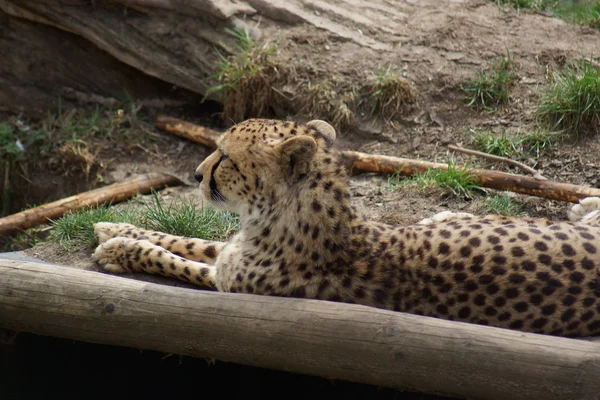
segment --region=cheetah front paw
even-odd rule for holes
[[[568,212],[568,219],[573,222],[581,222],[585,223],[600,216],[600,197],[586,197],[588,198],[581,199],[578,204],[574,205]]]
[[[444,211],[434,215],[429,218],[426,218],[418,222],[417,224],[426,225],[443,222],[454,219],[462,219],[473,218],[474,216],[473,214],[461,212]]]
[[[121,223],[99,222],[94,225],[94,234],[99,244],[101,244],[109,240],[109,239],[121,236],[126,236],[126,232],[138,229],[137,227],[131,224],[125,223]]]
[[[107,240],[98,246],[92,255],[92,259],[98,263],[105,271],[118,274],[130,272],[130,269],[126,267],[126,254],[132,250],[137,241],[138,240],[120,237],[116,237]]]

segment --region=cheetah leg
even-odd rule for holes
[[[139,228],[133,225],[125,223],[115,223],[101,222],[95,224],[94,229],[95,236],[100,244],[105,242],[112,238],[121,237],[136,239],[144,239],[149,241],[153,244],[161,247],[176,255],[192,260],[210,264],[214,264],[217,257],[225,246],[224,242],[209,241],[195,238],[187,238]]]
[[[99,245],[91,257],[109,273],[143,272],[176,278],[193,284],[215,289],[216,267],[205,263],[192,261],[171,253],[147,240],[143,240],[120,237],[116,237],[108,240]]]
[[[588,198],[581,199],[578,204],[574,205],[568,212],[568,219],[573,222],[578,222],[589,225],[600,226],[600,197],[586,197]]]
[[[470,219],[476,217],[472,214],[468,213],[447,211],[443,211],[432,216],[424,219],[418,222],[417,224],[426,225],[443,222],[451,220],[462,219],[460,220]]]

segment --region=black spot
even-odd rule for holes
[[[489,243],[495,245],[499,243],[500,241],[500,239],[496,236],[488,236],[487,239]]]
[[[519,290],[516,288],[509,288],[505,290],[505,294],[507,298],[512,299],[517,298],[519,295]]]
[[[210,245],[204,251],[205,256],[206,256],[209,258],[215,258],[217,254],[216,253],[216,249],[214,246]]]
[[[306,291],[304,286],[301,286],[294,289],[291,294],[291,297],[300,298],[305,298],[306,296]]]
[[[583,244],[584,249],[589,253],[591,254],[595,254],[597,251],[596,247],[590,243],[587,242]]]
[[[494,231],[495,232],[502,236],[507,236],[508,234],[508,233],[505,229],[501,228],[495,228]]]
[[[517,257],[521,257],[525,255],[525,254],[524,250],[520,247],[513,247],[511,250],[513,256]]]
[[[510,319],[511,318],[511,314],[509,312],[505,312],[499,315],[498,316],[498,321],[506,321]]]
[[[446,243],[443,242],[439,244],[438,250],[438,254],[449,254],[450,246]]]
[[[577,283],[580,283],[584,280],[585,276],[580,272],[574,272],[569,275],[570,280]]]
[[[461,308],[458,313],[458,317],[462,319],[465,319],[469,317],[471,313],[471,311],[470,307],[466,306],[465,306]]]
[[[509,328],[512,329],[517,329],[517,330],[522,328],[523,326],[524,325],[522,320],[517,320],[515,321],[514,321],[509,324]]]
[[[543,242],[539,241],[536,241],[534,244],[535,249],[539,251],[546,251],[548,250],[548,246]]]
[[[493,307],[489,306],[484,310],[485,315],[488,316],[495,316],[497,314],[497,310]]]
[[[497,264],[502,265],[506,264],[507,260],[508,259],[504,256],[500,255],[495,255],[497,256],[492,257],[492,261]]]
[[[596,299],[591,297],[588,297],[584,299],[582,303],[585,307],[590,307],[595,303]]]
[[[517,235],[518,238],[523,241],[527,241],[529,240],[529,236],[526,234],[521,232],[520,231]]]
[[[531,296],[530,295],[529,302],[535,305],[540,305],[543,301],[543,296],[539,294],[535,294]]]
[[[541,310],[543,315],[553,315],[556,310],[556,304],[550,304],[542,307]]]
[[[468,257],[470,256],[472,252],[471,248],[467,246],[462,246],[460,250],[460,255],[463,257]]]
[[[322,210],[322,206],[319,202],[318,200],[314,199],[312,203],[312,209],[316,212],[320,212]]]
[[[571,257],[576,255],[576,253],[572,246],[568,244],[563,244],[562,247],[562,251],[565,256],[567,256]]]
[[[517,312],[522,313],[527,311],[528,309],[528,303],[524,301],[523,301],[514,305],[514,308]]]
[[[469,239],[468,243],[473,247],[476,248],[480,246],[481,244],[481,240],[478,238],[474,237],[474,238]]]
[[[561,314],[561,321],[563,322],[567,322],[572,319],[575,315],[576,313],[575,309],[570,308],[566,310]]]
[[[498,307],[503,307],[506,303],[506,299],[503,297],[498,297],[494,300],[494,304]]]
[[[543,264],[549,266],[552,264],[552,257],[546,254],[540,254],[538,257],[538,261]]]
[[[543,318],[539,318],[533,321],[532,326],[533,328],[538,329],[542,329],[548,322],[548,320],[549,319],[541,317]]]
[[[486,292],[491,295],[492,295],[498,292],[500,289],[498,285],[494,283],[495,284],[491,284],[486,288]]]

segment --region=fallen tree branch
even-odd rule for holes
[[[506,173],[498,171],[481,169],[471,169],[470,172],[475,183],[484,187],[530,195],[550,199],[576,203],[581,199],[588,197],[600,197],[600,189],[592,188],[546,180],[540,180],[533,177]],[[425,172],[429,169],[437,169],[446,170],[449,165],[439,163],[363,153],[350,151],[341,151],[345,167],[352,173],[373,173],[392,174],[397,173],[404,176],[410,176],[416,173]],[[220,135],[216,131],[174,118],[159,116],[155,125],[169,133],[191,140],[213,149],[216,148],[216,138]]]
[[[165,187],[181,185],[182,183],[178,178],[167,174],[154,172],[137,176],[133,178],[104,187],[85,192],[17,213],[0,219],[0,235],[7,235],[48,222],[48,220],[58,218],[68,211],[73,211],[105,203],[117,203],[127,199],[137,194],[149,193],[152,189],[159,190]]]
[[[540,172],[520,162],[503,157],[490,154],[460,147],[459,146],[449,145],[448,148],[453,151],[476,156],[492,160],[501,162],[515,166],[519,168],[532,175],[534,179],[541,180],[549,180],[541,175]]]
[[[187,122],[179,119],[161,115],[156,118],[154,125],[158,128],[178,136],[203,145],[212,149],[216,148],[216,142],[221,133],[214,130]]]
[[[378,309],[357,305],[313,300],[214,292],[170,287],[89,271],[37,263],[0,259],[0,328],[111,345],[124,346],[199,357],[209,357],[224,361],[396,388],[482,399],[595,399],[600,391],[600,343],[520,332]]]

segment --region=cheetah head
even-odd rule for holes
[[[276,204],[285,205],[285,199],[299,194],[307,183],[307,177],[318,173],[324,158],[331,164],[331,158],[325,157],[336,138],[335,128],[322,120],[314,120],[305,124],[283,121],[260,119],[249,119],[232,127],[222,135],[217,144],[217,150],[204,160],[195,171],[195,179],[200,182],[200,190],[202,197],[215,207],[239,214],[260,216],[264,211]]]

